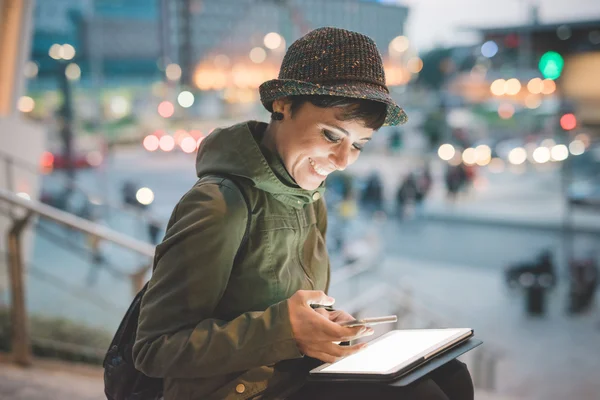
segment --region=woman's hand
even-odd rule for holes
[[[340,346],[334,342],[342,342],[351,340],[359,336],[363,336],[371,328],[361,327],[343,327],[336,323],[344,320],[353,319],[350,315],[342,311],[331,312],[335,318],[344,318],[336,322],[330,319],[330,315],[322,314],[323,310],[317,311],[309,306],[313,304],[332,305],[335,300],[321,291],[312,291],[298,290],[288,301],[289,313],[293,334],[299,349],[305,355],[327,362],[334,362],[338,359],[354,353],[365,347],[365,343],[351,346]]]

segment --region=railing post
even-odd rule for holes
[[[496,367],[497,359],[494,354],[490,354],[487,361],[486,376],[486,390],[493,391],[495,390]]]
[[[9,156],[5,156],[7,157],[4,157],[5,171],[6,187],[9,191],[15,191],[14,185],[13,168],[13,164],[12,160]],[[12,219],[14,216],[13,207],[10,205],[8,209],[9,215]]]
[[[12,338],[11,338],[13,358],[15,363],[25,366],[31,365],[32,356],[31,351],[31,345],[28,326],[27,310],[25,304],[25,290],[23,260],[21,244],[21,234],[31,216],[29,212],[26,216],[20,219],[15,219],[8,235],[8,256],[9,274],[11,289],[11,326]]]
[[[149,266],[143,266],[135,272],[130,275],[131,282],[132,284],[133,296],[137,295],[138,292],[143,288],[144,284],[145,284],[144,279],[149,268],[153,267],[152,266],[148,267]]]
[[[475,389],[476,388],[482,388],[482,377],[483,373],[482,369],[483,357],[483,349],[478,349],[473,352],[472,361],[473,359],[473,367],[472,376]]]

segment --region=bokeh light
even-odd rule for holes
[[[584,143],[585,148],[589,147],[589,146],[591,142],[590,136],[586,133],[579,133],[581,134],[577,134],[574,139],[577,140],[579,140]]]
[[[48,151],[44,151],[41,156],[40,161],[40,166],[43,170],[52,169],[54,164],[55,157],[52,153]]]
[[[159,142],[159,146],[162,151],[169,152],[173,150],[175,146],[175,142],[174,138],[168,135],[165,135],[160,138]]]
[[[49,49],[49,56],[53,59],[57,60],[61,59],[62,55],[62,46],[59,44],[54,43]]]
[[[543,87],[543,83],[541,78],[536,77],[530,80],[527,85],[527,88],[531,94],[540,94],[542,91]]]
[[[74,58],[76,53],[75,48],[71,45],[69,44],[65,44],[60,47],[59,53],[62,59],[66,60],[70,60]]]
[[[23,73],[26,78],[31,79],[36,77],[39,71],[39,68],[37,63],[33,61],[29,61],[25,64]]]
[[[565,25],[562,25],[557,28],[556,32],[557,36],[560,40],[565,40],[569,39],[572,35],[572,32],[569,26]]]
[[[546,147],[544,147],[540,146],[535,149],[532,156],[534,161],[537,163],[542,164],[548,162],[550,159],[550,150]]]
[[[66,77],[70,80],[76,80],[80,79],[81,75],[81,70],[79,66],[75,63],[71,63],[66,67],[65,72]]]
[[[562,144],[559,144],[552,147],[551,152],[551,156],[553,160],[558,161],[562,161],[568,158],[569,152],[569,151],[566,145]]]
[[[25,192],[20,192],[16,193],[16,195],[26,200],[31,200],[31,198],[29,194]]]
[[[480,145],[475,148],[476,157],[476,161],[477,165],[482,166],[488,165],[490,162],[492,158],[492,152],[490,147],[486,145]]]
[[[28,113],[34,110],[35,106],[35,102],[32,97],[26,96],[21,96],[17,102],[17,106],[18,110],[24,113]]]
[[[541,82],[543,82],[543,86],[542,91],[543,94],[548,95],[554,93],[556,89],[556,84],[553,80],[549,79],[545,79]]]
[[[172,103],[168,101],[164,101],[159,104],[158,108],[158,112],[161,117],[166,118],[170,118],[174,113],[174,107]]]
[[[143,143],[143,147],[148,151],[152,152],[158,150],[159,146],[159,139],[157,136],[153,135],[148,135],[144,138]]]
[[[415,74],[420,72],[422,70],[423,66],[423,62],[421,58],[417,57],[411,57],[407,62],[407,67],[408,71]]]
[[[561,127],[565,130],[572,130],[576,127],[577,123],[577,121],[575,115],[571,113],[568,113],[563,115],[560,119],[560,123]]]
[[[275,32],[271,32],[267,34],[266,34],[263,41],[265,46],[269,49],[273,50],[278,48],[282,45],[283,41],[282,36]]]
[[[530,94],[525,97],[524,103],[525,101],[525,106],[530,109],[534,109],[538,108],[541,104],[542,102],[542,98],[538,95],[532,94]]]
[[[166,66],[165,72],[167,79],[171,80],[172,81],[176,81],[180,79],[182,74],[182,72],[181,68],[178,64],[172,63]]]
[[[190,136],[187,136],[182,139],[180,146],[183,152],[188,153],[192,153],[196,150],[197,146],[197,142],[194,138]]]
[[[136,198],[139,203],[143,205],[150,205],[154,200],[154,194],[152,190],[146,187],[141,187],[136,193]]]
[[[508,160],[511,164],[515,165],[519,165],[524,163],[525,162],[527,158],[527,154],[526,150],[522,147],[518,147],[511,150],[508,155]]]
[[[447,161],[451,160],[455,155],[456,151],[454,147],[450,144],[443,144],[439,147],[438,151],[438,155],[442,160]]]
[[[490,87],[491,93],[497,96],[500,96],[505,94],[505,90],[506,82],[504,79],[495,79],[497,80],[493,81]]]
[[[515,111],[515,109],[513,105],[509,103],[503,103],[499,105],[498,110],[498,114],[500,118],[505,119],[509,119],[514,115]]]
[[[392,54],[394,52],[398,53],[402,53],[409,49],[410,42],[408,38],[404,36],[397,36],[391,41],[389,46],[389,50]]]
[[[462,158],[463,162],[467,165],[473,165],[475,164],[477,160],[477,156],[476,152],[474,148],[468,148],[464,150],[462,154]]]
[[[574,139],[569,145],[569,150],[571,154],[576,156],[584,153],[586,148],[585,144],[582,140]]]
[[[180,106],[185,108],[189,108],[193,105],[195,100],[194,96],[191,92],[187,91],[182,91],[178,96],[177,100]]]
[[[120,96],[115,96],[110,99],[109,106],[111,112],[115,117],[119,118],[123,117],[129,113],[131,109],[131,105],[127,98]]]
[[[495,42],[490,40],[490,41],[485,42],[481,47],[481,53],[484,57],[489,58],[490,58],[496,55],[498,51],[498,46]]]
[[[257,64],[264,62],[267,56],[267,54],[265,50],[261,47],[255,47],[249,52],[249,57],[251,61]]]
[[[521,84],[518,79],[514,78],[512,78],[506,81],[505,90],[506,94],[510,95],[514,95],[518,94],[521,89]]]

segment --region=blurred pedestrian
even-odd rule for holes
[[[416,179],[415,205],[415,211],[416,215],[420,215],[423,207],[423,203],[429,192],[431,188],[433,181],[429,165],[426,166],[418,175]]]
[[[194,398],[236,399],[253,397],[298,399],[345,398],[357,392],[373,394],[371,385],[359,384],[348,387],[344,384],[314,385],[305,381],[312,362],[330,362],[360,350],[364,345],[341,346],[335,343],[374,332],[370,329],[342,327],[339,323],[354,318],[341,310],[313,309],[310,304],[333,304],[334,300],[326,295],[329,283],[329,259],[324,240],[327,223],[327,210],[322,198],[325,178],[335,170],[342,170],[356,161],[366,143],[383,124],[395,125],[406,120],[405,112],[393,101],[385,84],[382,60],[374,42],[362,34],[336,28],[319,28],[291,44],[284,58],[279,77],[260,85],[261,102],[272,113],[270,124],[249,121],[215,131],[203,141],[197,156],[198,181],[175,207],[164,240],[157,246],[152,278],[142,300],[132,357],[138,370],[150,376],[164,378],[164,400],[179,399],[184,392]],[[433,374],[406,388],[392,388],[384,395],[376,393],[377,398],[473,399],[473,387],[465,365],[455,362],[439,376]],[[381,184],[375,180],[368,197],[381,204]]]
[[[362,204],[365,210],[370,214],[376,213],[383,210],[383,184],[379,172],[374,169],[368,177],[364,188],[362,194]]]
[[[445,176],[445,181],[447,192],[447,199],[452,201],[456,200],[457,195],[466,183],[467,177],[463,166],[464,165],[460,164],[456,166],[450,165],[449,164]]]
[[[403,219],[406,215],[406,211],[408,206],[416,201],[418,188],[417,185],[417,180],[414,173],[410,172],[402,182],[396,194],[397,215],[399,219]]]

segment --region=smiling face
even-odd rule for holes
[[[271,131],[266,139],[265,145],[275,149],[283,161],[285,167],[298,185],[305,190],[313,190],[319,187],[329,174],[337,170],[343,170],[349,165],[355,162],[359,155],[362,148],[373,135],[374,130],[364,126],[363,121],[351,120],[341,121],[339,117],[343,111],[337,107],[322,108],[306,102],[292,114],[290,103],[283,100],[277,100],[273,105],[273,109],[284,114],[283,121],[276,121],[277,127]]]

